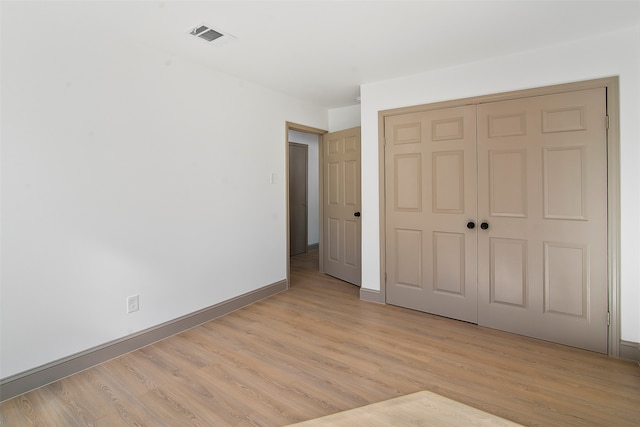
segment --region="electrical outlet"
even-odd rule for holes
[[[139,295],[132,295],[134,296],[129,296],[127,299],[127,313],[132,313],[139,310]]]

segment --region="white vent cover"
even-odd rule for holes
[[[223,41],[229,41],[236,38],[235,37],[225,32],[218,30],[214,29],[210,26],[205,24],[201,24],[196,26],[189,30],[189,34],[198,38],[208,43],[216,42],[217,44]]]

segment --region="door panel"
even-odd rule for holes
[[[344,224],[345,245],[344,254],[344,265],[348,266],[354,269],[359,269],[359,265],[360,241],[359,242],[360,234],[359,230],[360,226],[360,222],[354,219],[345,219]]]
[[[433,211],[439,213],[464,213],[464,150],[455,151],[437,152],[432,153],[432,186],[433,202],[432,200]]]
[[[421,230],[405,230],[396,228],[394,231],[394,240],[393,263],[396,267],[393,271],[392,282],[397,286],[410,287],[422,290],[423,283],[422,266],[423,253],[422,246],[423,239]]]
[[[409,154],[399,154],[394,157],[393,182],[394,204],[392,210],[400,212],[422,212],[422,195],[423,191],[422,174],[422,162],[421,153],[411,153]]]
[[[478,105],[478,221],[486,220],[489,225],[487,230],[478,229],[478,324],[601,352],[607,352],[607,275],[606,214],[607,210],[606,175],[606,94],[603,88]]]
[[[324,158],[323,162],[324,178],[325,182],[323,200],[324,232],[323,256],[325,273],[359,286],[361,281],[361,226],[360,217],[353,214],[360,212],[361,198],[360,163],[360,127],[348,130],[327,134],[323,138]]]
[[[465,255],[464,234],[458,233],[433,232],[433,252],[434,256],[433,263],[434,272],[433,277],[433,288],[435,292],[442,292],[465,296]]]
[[[526,163],[526,151],[522,150],[493,150],[488,153],[489,168],[489,207],[491,216],[526,218],[527,214]]]
[[[386,298],[389,303],[472,322],[477,322],[476,267],[476,232],[465,228],[468,220],[476,217],[476,183],[475,106],[467,106],[387,117],[385,121],[385,171],[387,227],[386,231],[387,275]]]
[[[587,312],[587,284],[588,264],[587,247],[583,245],[557,244],[546,242],[544,246],[544,265],[545,269],[544,286],[544,312],[562,314],[572,316],[585,317]]]
[[[543,182],[544,188],[543,192],[544,214],[544,219],[587,220],[585,203],[587,196],[586,179],[588,175],[585,164],[586,154],[586,147],[552,148],[543,148]]]
[[[526,307],[527,259],[527,242],[524,240],[501,238],[491,238],[489,241],[490,295],[491,303],[506,304],[521,307]]]

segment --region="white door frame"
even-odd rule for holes
[[[607,211],[608,299],[610,321],[608,339],[608,355],[619,357],[620,353],[620,248],[620,169],[619,98],[619,78],[616,76],[605,78],[502,93],[388,110],[380,111],[378,115],[379,157],[379,186],[380,196],[379,200],[380,224],[380,302],[386,302],[386,256],[385,252],[386,242],[385,188],[384,183],[385,172],[384,125],[386,117],[401,114],[465,105],[472,103],[484,103],[565,92],[605,87],[607,91],[608,134],[607,139]]]

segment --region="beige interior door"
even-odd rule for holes
[[[475,105],[387,117],[385,122],[386,248],[386,299],[388,303],[471,322],[477,322],[476,238],[476,118]]]
[[[479,179],[478,220],[487,223],[488,229],[478,229],[479,324],[490,327],[606,353],[608,328],[606,215],[607,211],[606,126],[606,97],[605,88],[580,91],[478,105],[478,131]]]
[[[385,118],[385,172],[386,302],[476,323],[481,325],[600,352],[607,352],[608,317],[607,274],[607,220],[606,91],[602,88],[389,116]]]
[[[361,196],[360,149],[360,127],[323,135],[323,253],[324,273],[356,285],[361,286],[361,223],[360,218]]]
[[[290,244],[290,256],[306,252],[307,248],[308,234],[307,188],[308,182],[307,174],[308,166],[308,148],[305,144],[289,143],[289,186]]]

